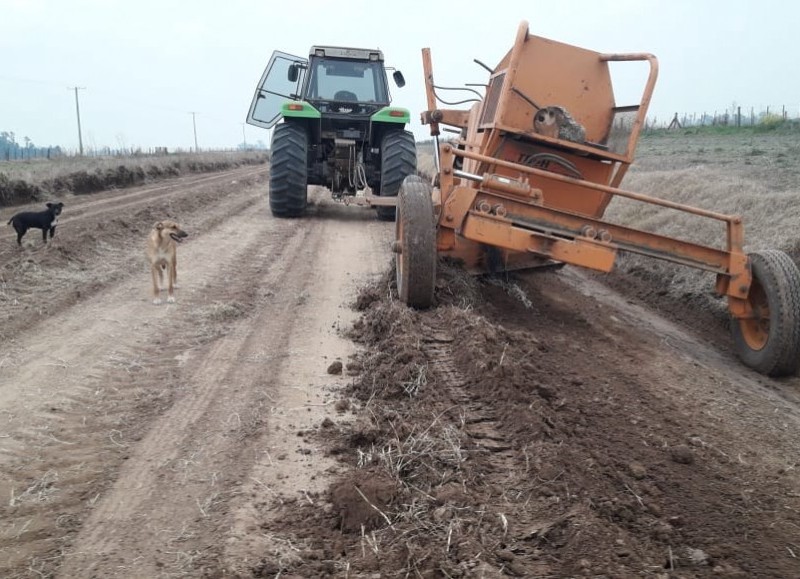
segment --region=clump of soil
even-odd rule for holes
[[[389,522],[386,512],[397,495],[396,481],[391,478],[384,472],[375,468],[372,472],[359,471],[351,473],[331,488],[329,494],[329,501],[333,507],[332,512],[336,515],[339,528],[345,533],[357,533],[363,531],[371,531]]]

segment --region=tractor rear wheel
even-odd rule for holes
[[[278,217],[296,217],[302,215],[306,208],[307,202],[307,162],[308,140],[307,134],[302,127],[292,123],[283,122],[275,127],[271,145],[271,154],[269,188],[269,201],[272,214]]]
[[[404,130],[394,130],[384,135],[381,146],[381,165],[379,197],[393,197],[397,196],[404,179],[408,176],[416,173],[417,160],[415,139],[412,133]],[[390,221],[395,219],[396,213],[396,207],[376,206],[377,215],[380,220]]]
[[[766,250],[749,254],[752,276],[752,282],[747,299],[752,309],[752,317],[732,320],[732,336],[736,352],[745,364],[763,374],[775,377],[794,374],[800,364],[800,270],[785,252],[773,250]]]
[[[436,272],[436,226],[430,184],[417,175],[410,175],[404,179],[398,195],[395,244],[394,245],[398,293],[401,301],[412,307],[422,309],[430,307],[433,303]]]

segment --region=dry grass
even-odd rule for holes
[[[198,317],[202,322],[213,326],[222,323],[236,320],[246,315],[247,311],[246,307],[242,304],[235,301],[230,302],[214,302],[210,304],[198,307],[196,311]]]
[[[370,551],[376,557],[380,557],[383,551],[391,552],[401,544],[409,551],[404,570],[408,576],[418,576],[417,562],[424,561],[435,551],[448,552],[455,541],[464,542],[469,534],[466,530],[479,526],[485,512],[471,508],[463,508],[450,504],[444,504],[432,495],[435,489],[462,469],[469,451],[465,446],[465,434],[462,428],[452,423],[445,412],[431,416],[431,422],[424,428],[413,427],[409,433],[395,432],[380,448],[373,447],[367,452],[358,451],[358,467],[367,467],[377,464],[397,483],[402,498],[385,510],[380,510],[363,496],[373,510],[378,511],[386,526],[368,533],[362,528],[362,558]]]
[[[418,172],[432,176],[436,173],[434,156],[433,141],[427,141],[422,143],[417,143],[417,168]]]
[[[123,166],[130,168],[148,166],[154,166],[164,169],[177,163],[181,164],[196,163],[209,164],[222,161],[234,163],[245,163],[252,160],[265,158],[265,152],[248,151],[250,152],[208,152],[196,154],[188,153],[152,156],[100,157],[63,157],[52,159],[37,159],[17,161],[0,161],[0,173],[6,174],[9,179],[19,179],[36,184],[53,179],[66,174],[83,171],[89,173],[111,169]]]
[[[661,198],[723,213],[743,215],[746,231],[746,250],[769,248],[789,250],[795,242],[795,228],[800,219],[800,190],[773,190],[766,182],[750,180],[742,175],[712,167],[698,166],[680,170],[635,172],[625,181],[625,188]],[[638,228],[717,247],[725,247],[725,224],[668,209],[619,198],[610,205],[607,214],[609,220]]]
[[[763,136],[728,134],[724,135],[691,135],[654,137],[641,141],[637,160],[623,184],[624,189],[721,213],[741,215],[744,221],[745,250],[780,249],[797,258],[798,241],[795,224],[800,223],[800,188],[797,184],[800,176],[800,136],[794,134]],[[618,197],[610,204],[605,217],[611,222],[718,248],[726,248],[726,232],[724,223]],[[692,269],[637,256],[626,255],[618,261],[618,269],[646,279],[672,297],[683,300],[692,299],[701,307],[721,312],[725,305],[712,297],[714,277]]]
[[[498,286],[505,291],[508,295],[522,304],[527,309],[532,309],[534,305],[522,287],[520,287],[518,283],[494,277],[487,278],[487,283]]]
[[[19,492],[12,488],[9,503],[9,507],[13,508],[17,507],[26,502],[46,502],[50,500],[53,494],[58,492],[56,485],[59,479],[58,471],[48,470],[39,479],[34,481],[25,489]]]

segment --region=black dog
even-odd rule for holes
[[[37,228],[42,230],[44,243],[47,243],[47,234],[49,230],[51,241],[58,221],[58,217],[61,213],[64,205],[61,201],[57,203],[46,203],[47,209],[40,212],[22,212],[15,215],[8,221],[8,224],[12,224],[17,233],[17,242],[21,247],[21,240],[29,228]]]

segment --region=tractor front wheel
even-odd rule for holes
[[[736,353],[746,365],[763,374],[775,377],[794,374],[800,364],[800,270],[788,255],[781,251],[767,250],[749,254],[752,276],[752,282],[747,299],[753,314],[748,318],[732,319],[732,335]]]
[[[303,127],[287,122],[283,122],[274,128],[271,146],[269,189],[269,203],[272,214],[277,217],[296,217],[302,215],[306,208],[307,202],[307,163],[308,137]]]
[[[436,272],[436,225],[430,184],[415,174],[404,178],[398,196],[395,243],[394,245],[398,293],[401,301],[412,307],[422,309],[430,307],[433,303]]]
[[[416,155],[416,143],[412,133],[404,130],[393,130],[384,135],[381,146],[381,163],[379,197],[392,197],[397,196],[402,183],[407,176],[416,173],[417,160]],[[396,213],[395,207],[387,206],[376,206],[378,219],[389,221],[395,219]]]

